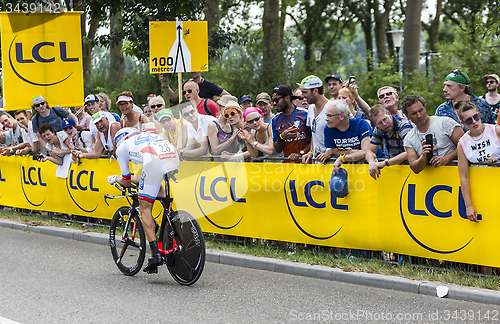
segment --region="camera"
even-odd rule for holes
[[[350,85],[355,83],[355,77],[354,76],[350,76],[348,80],[348,84]]]
[[[32,157],[33,160],[38,161],[39,161],[44,158],[44,155],[42,154],[34,154]]]

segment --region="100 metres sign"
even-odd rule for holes
[[[208,71],[208,46],[207,21],[188,21],[184,22],[180,21],[175,22],[171,22],[150,22],[149,28],[150,46],[150,73],[172,73],[198,71]]]

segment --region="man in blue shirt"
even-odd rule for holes
[[[329,149],[324,153],[319,154],[316,158],[318,162],[323,163],[333,156],[339,157],[334,164],[334,172],[338,171],[343,162],[349,161],[352,162],[365,158],[366,153],[369,149],[370,139],[373,134],[371,127],[366,120],[355,118],[349,119],[350,109],[344,101],[336,99],[328,107],[325,114],[326,116],[327,124],[324,129],[324,135],[325,147]]]
[[[465,74],[457,69],[448,74],[446,78],[445,78],[443,91],[447,100],[447,101],[440,105],[435,112],[435,116],[446,116],[451,118],[460,123],[457,112],[454,108],[455,103],[461,100],[468,100],[473,101],[481,115],[481,119],[483,123],[487,123],[494,124],[495,122],[493,115],[492,109],[486,100],[478,97],[471,93],[470,78]],[[462,126],[465,133],[469,128]]]

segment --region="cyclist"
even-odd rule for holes
[[[157,273],[157,266],[162,265],[162,258],[159,252],[157,243],[155,230],[156,224],[152,216],[152,210],[154,202],[157,198],[165,196],[165,189],[161,184],[164,173],[177,169],[179,165],[179,156],[174,146],[168,141],[156,134],[147,131],[141,133],[136,128],[121,128],[115,135],[114,140],[116,151],[116,157],[121,169],[122,176],[112,175],[108,177],[108,183],[113,184],[116,182],[125,187],[130,187],[132,182],[138,184],[139,211],[141,216],[147,238],[150,245],[151,253],[147,266],[144,268],[144,272],[151,273]],[[135,163],[143,165],[140,177],[136,176],[131,176],[129,161]],[[155,131],[154,126],[150,131]]]

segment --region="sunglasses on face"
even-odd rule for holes
[[[281,98],[284,98],[282,97],[274,97],[272,100],[273,102],[278,103]]]
[[[189,90],[183,90],[182,94],[183,92],[183,95],[186,95],[186,93],[191,93],[194,91],[191,89],[187,89]]]
[[[45,105],[45,102],[40,102],[42,103],[34,104],[34,107],[38,107],[37,108],[41,106]]]
[[[246,121],[247,124],[251,124],[255,122],[258,122],[260,120],[261,116],[259,116],[253,119],[249,120]]]
[[[63,130],[68,131],[66,130],[71,130],[75,127],[71,126],[68,126]]]
[[[464,124],[469,125],[471,125],[473,123],[473,119],[475,121],[479,121],[480,117],[481,117],[480,113],[477,113],[472,116],[473,117],[468,117],[468,118],[464,120]]]
[[[195,111],[195,109],[191,109],[190,111],[183,113],[184,118],[185,117],[189,117],[189,115],[194,115]]]
[[[170,122],[171,121],[171,117],[165,117],[161,119],[160,122],[160,123],[165,124]]]
[[[232,108],[228,109],[224,114],[224,117],[227,119],[231,117],[234,117],[238,112]]]
[[[300,97],[299,100],[302,100],[300,101],[305,100],[308,98],[304,97]]]
[[[485,82],[487,83],[485,84],[493,84],[497,82],[494,80],[490,80]]]
[[[468,78],[461,72],[459,71],[461,70],[456,69],[451,72],[457,74],[458,74],[462,76],[464,79],[464,80],[468,80]]]
[[[388,97],[394,94],[391,92],[386,92],[388,93],[380,94],[378,98],[380,99],[378,100],[382,100],[383,98],[387,96]]]
[[[151,107],[150,105],[151,109],[159,108],[163,106],[163,104],[159,104],[155,105],[151,105]]]

